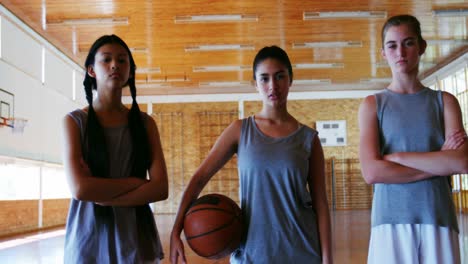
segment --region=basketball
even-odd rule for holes
[[[187,242],[192,250],[200,256],[211,259],[219,259],[224,257],[233,252],[240,244],[243,232],[243,227],[241,213],[241,209],[233,200],[226,196],[219,194],[208,194],[197,199],[188,210],[185,216],[184,223],[184,232]]]

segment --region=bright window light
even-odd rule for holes
[[[72,72],[72,100],[75,101],[76,99],[76,72],[74,69]]]
[[[39,199],[39,167],[16,165],[18,164],[0,164],[0,200],[35,200]]]
[[[2,19],[3,19],[1,15],[0,17],[0,58],[2,58]]]
[[[46,47],[42,46],[41,59],[42,60],[41,63],[41,80],[42,84],[45,84],[45,48]]]

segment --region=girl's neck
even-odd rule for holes
[[[407,94],[416,93],[420,91],[425,87],[420,81],[417,76],[417,75],[410,74],[412,75],[405,75],[402,74],[398,75],[394,75],[392,81],[388,87],[388,89],[394,92],[399,93],[403,93]]]
[[[110,111],[121,111],[126,107],[122,104],[121,97],[121,89],[117,90],[99,90],[98,88],[98,94],[97,98],[96,98],[93,103],[93,107],[97,110],[106,111],[112,112]]]
[[[282,108],[275,108],[263,107],[263,109],[256,115],[260,118],[268,119],[277,122],[281,123],[282,122],[289,121],[292,117],[287,111],[286,107]]]
[[[115,112],[120,112],[125,110],[125,107],[119,99],[119,101],[113,100],[107,100],[103,98],[98,97],[93,103],[93,107],[96,111]]]

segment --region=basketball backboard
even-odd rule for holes
[[[0,88],[0,117],[3,118],[7,119],[14,118],[14,94],[10,92]]]

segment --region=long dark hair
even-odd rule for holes
[[[100,47],[107,44],[117,44],[123,47],[127,52],[129,56],[130,66],[130,74],[127,83],[129,87],[133,101],[128,116],[128,122],[133,148],[133,159],[132,176],[144,178],[147,170],[149,166],[150,156],[149,146],[146,131],[140,110],[136,100],[135,74],[136,66],[130,50],[124,41],[116,35],[104,35],[95,41],[91,47],[85,62],[85,69],[95,64],[95,56]],[[107,150],[104,137],[103,129],[97,118],[96,112],[93,107],[93,96],[92,89],[96,90],[96,79],[86,73],[83,83],[86,94],[86,98],[89,105],[86,134],[87,144],[87,153],[85,159],[94,177],[110,177],[109,172],[109,163]]]
[[[293,75],[292,66],[290,60],[286,52],[281,48],[277,46],[269,46],[262,48],[257,54],[253,62],[253,79],[256,80],[256,72],[258,64],[259,64],[265,60],[270,58],[272,59],[276,59],[287,67],[290,78],[290,82],[291,84],[293,79]]]
[[[146,177],[146,172],[149,167],[151,158],[150,153],[149,141],[141,112],[136,101],[135,75],[136,67],[133,57],[130,50],[124,41],[116,35],[104,35],[95,41],[90,50],[85,62],[85,69],[95,64],[95,56],[100,47],[107,44],[117,44],[123,47],[128,53],[130,64],[130,74],[127,83],[129,87],[133,101],[128,116],[128,125],[132,142],[132,151],[133,167],[130,176],[144,178]],[[109,160],[104,135],[103,129],[99,122],[95,111],[92,104],[93,98],[92,90],[97,89],[96,84],[96,79],[86,74],[85,78],[83,82],[89,107],[88,113],[87,128],[85,134],[87,145],[87,153],[84,158],[88,165],[94,177],[110,177],[109,172]],[[135,206],[136,219],[138,219],[137,234],[138,240],[135,246],[140,249],[144,259],[155,259],[157,252],[154,241],[157,237],[157,233],[152,212],[148,204]],[[115,222],[112,207],[108,206],[101,206],[94,203],[95,224],[97,229],[106,228],[103,226],[113,226]]]

